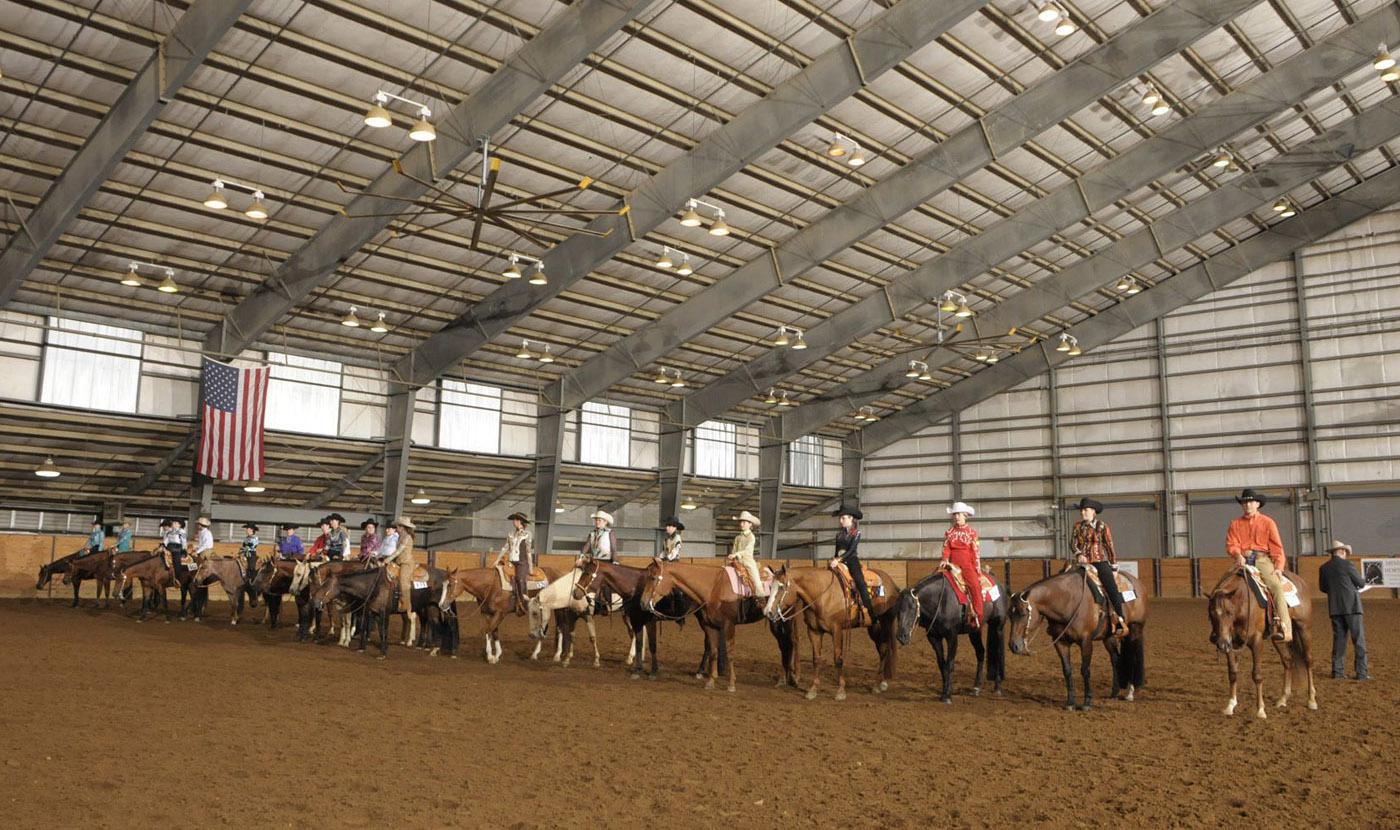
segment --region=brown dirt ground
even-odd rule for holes
[[[1149,630],[1148,687],[1136,704],[1101,700],[1093,713],[1063,712],[1060,675],[1043,635],[1034,657],[1009,656],[1007,694],[938,704],[928,688],[935,664],[922,638],[903,651],[896,683],[884,698],[868,694],[875,666],[869,641],[857,639],[852,696],[843,703],[771,687],[776,650],[763,626],[747,627],[738,639],[740,690],[703,692],[691,675],[701,639],[695,627],[663,629],[661,679],[630,682],[621,670],[621,622],[601,622],[605,667],[528,662],[523,622],[508,621],[501,665],[483,663],[475,617],[464,618],[463,659],[449,660],[395,648],[384,663],[331,645],[297,645],[289,630],[227,625],[217,606],[210,622],[136,624],[115,611],[75,610],[47,601],[0,602],[0,757],[0,803],[11,827],[213,825],[307,827],[638,827],[1209,826],[1221,824],[1360,827],[1395,826],[1400,789],[1388,762],[1400,748],[1397,699],[1400,602],[1367,603],[1374,682],[1330,681],[1324,652],[1318,676],[1320,712],[1293,705],[1260,723],[1247,713],[1224,718],[1225,667],[1209,648],[1203,602],[1157,601]],[[1331,644],[1321,607],[1313,630],[1319,652]],[[1102,652],[1096,655],[1097,695],[1108,691]],[[1266,689],[1279,690],[1280,668],[1266,663]],[[962,660],[959,687],[966,688],[971,668]],[[1264,772],[1279,757],[1287,767]]]

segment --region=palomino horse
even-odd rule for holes
[[[645,569],[590,558],[583,566],[582,589],[586,591],[594,590],[600,585],[610,588],[622,601],[622,610],[631,640],[625,665],[630,667],[632,679],[640,677],[648,649],[651,657],[648,679],[656,679],[659,670],[657,654],[660,620],[668,619],[683,627],[686,617],[698,607],[678,591],[658,603],[658,613],[653,613],[642,604],[642,595],[648,573]]]
[[[987,679],[992,680],[994,692],[1000,695],[1005,673],[1005,624],[1007,619],[1008,601],[1005,593],[998,591],[997,600],[984,602],[984,618],[980,629],[969,629],[956,593],[943,572],[937,571],[900,595],[897,638],[900,644],[907,645],[915,625],[926,629],[927,638],[934,651],[940,673],[941,685],[940,700],[947,705],[951,703],[952,687],[959,634],[966,634],[974,649],[977,661],[974,682],[970,695],[975,697],[980,694],[985,668]],[[983,631],[987,636],[984,647]]]
[[[646,570],[646,582],[641,599],[643,607],[654,615],[663,616],[662,604],[677,588],[698,607],[696,615],[706,638],[706,650],[711,655],[705,689],[714,689],[720,670],[728,673],[728,691],[735,692],[736,686],[733,647],[736,626],[765,619],[762,603],[752,597],[741,597],[734,592],[724,568],[653,560]],[[784,676],[777,682],[796,687],[798,681],[792,621],[778,622],[769,620],[770,629],[778,640]]]
[[[237,625],[243,611],[245,595],[250,606],[256,609],[257,603],[257,593],[254,587],[252,575],[246,574],[241,559],[213,557],[205,557],[200,563],[193,577],[194,584],[206,590],[216,581],[221,585],[228,598],[230,606],[230,625]]]
[[[94,605],[100,604],[104,608],[109,606],[111,595],[113,549],[106,549],[94,554],[86,554],[67,561],[63,574],[62,583],[73,587],[73,599],[71,607],[78,607],[80,587],[84,580],[94,580],[98,586]]]
[[[551,616],[555,619],[556,645],[554,660],[567,669],[573,656],[573,632],[579,619],[584,620],[594,654],[593,667],[599,667],[601,662],[593,616],[596,591],[586,591],[582,584],[583,571],[576,567],[566,574],[550,582],[528,601],[527,616],[531,638],[538,641],[530,659],[537,659],[541,652]]]
[[[447,613],[460,596],[467,594],[475,599],[483,620],[486,660],[492,664],[498,663],[503,650],[498,633],[499,628],[506,615],[515,610],[512,594],[501,587],[499,571],[494,568],[453,569],[447,573],[447,588],[440,603],[440,608]],[[551,568],[542,568],[547,578],[552,582],[558,578],[558,573]]]
[[[1261,667],[1261,646],[1268,637],[1266,613],[1247,584],[1242,570],[1237,568],[1227,573],[1210,593],[1208,609],[1212,630],[1209,641],[1226,656],[1231,697],[1223,711],[1225,715],[1233,715],[1236,709],[1238,680],[1237,651],[1248,646],[1252,657],[1252,678],[1256,692],[1256,716],[1261,719],[1266,718]],[[1284,690],[1276,705],[1281,708],[1286,706],[1290,698],[1294,663],[1299,660],[1306,669],[1308,685],[1308,709],[1317,710],[1310,644],[1310,625],[1312,606],[1310,589],[1295,573],[1284,572],[1294,585],[1301,604],[1288,610],[1292,619],[1293,640],[1289,643],[1274,642],[1284,670]]]
[[[877,694],[884,692],[893,678],[897,653],[895,626],[898,586],[887,572],[877,571],[885,592],[883,596],[872,596],[872,608],[876,616],[869,626],[853,619],[855,607],[848,602],[845,591],[836,573],[827,566],[789,570],[785,563],[774,575],[772,590],[765,608],[766,615],[773,622],[787,622],[801,615],[805,625],[812,655],[812,683],[806,694],[808,700],[814,700],[818,694],[823,637],[829,636],[832,641],[832,653],[836,679],[836,700],[846,699],[844,662],[850,629],[864,626],[875,645],[880,659],[880,678],[871,690]]]
[[[1060,659],[1067,695],[1066,710],[1076,709],[1069,650],[1075,645],[1080,647],[1083,702],[1078,708],[1085,712],[1092,708],[1091,664],[1094,640],[1103,640],[1113,668],[1111,697],[1118,698],[1121,690],[1126,689],[1126,700],[1133,701],[1136,689],[1144,684],[1145,628],[1148,603],[1135,576],[1124,574],[1135,597],[1124,602],[1124,615],[1129,631],[1120,645],[1119,638],[1109,636],[1110,624],[1101,604],[1094,599],[1085,566],[1074,566],[1056,575],[1041,580],[1009,598],[1010,650],[1017,655],[1031,655],[1027,640],[1043,620]]]

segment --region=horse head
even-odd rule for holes
[[[670,594],[675,585],[675,580],[664,562],[659,559],[654,558],[648,566],[645,573],[644,584],[640,600],[643,607],[650,612],[655,613],[657,604]]]
[[[319,613],[325,610],[325,608],[334,598],[339,589],[339,574],[331,571],[328,576],[313,588],[310,599],[313,610]]]
[[[572,598],[577,601],[582,600],[600,578],[601,564],[593,556],[582,556],[579,560],[578,568],[579,576],[573,583]]]
[[[792,619],[799,596],[793,585],[793,581],[788,571],[788,566],[784,562],[773,574],[772,583],[764,610],[765,615],[773,622],[783,622]]]
[[[1010,623],[1009,630],[1009,645],[1012,652],[1019,655],[1028,655],[1032,654],[1027,641],[1028,636],[1040,620],[1038,610],[1026,592],[1017,592],[1009,597],[1007,617]]]
[[[914,588],[908,588],[900,592],[897,604],[897,626],[896,637],[900,645],[909,645],[913,629],[920,619],[921,613],[920,601]]]
[[[1211,624],[1210,642],[1222,653],[1227,653],[1233,649],[1244,645],[1243,631],[1249,616],[1247,589],[1243,575],[1239,572],[1232,572],[1227,574],[1213,590],[1208,598],[1208,614]]]
[[[527,605],[527,618],[531,639],[542,640],[547,636],[550,616],[543,608],[543,602],[536,596],[529,599]]]
[[[438,603],[439,610],[445,614],[449,614],[453,613],[456,598],[454,593],[455,579],[457,572],[457,568],[452,568],[444,573],[441,592]]]

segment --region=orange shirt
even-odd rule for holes
[[[1251,517],[1243,515],[1232,520],[1227,530],[1226,547],[1227,553],[1231,555],[1247,555],[1250,550],[1267,552],[1275,568],[1282,571],[1286,566],[1285,554],[1276,522],[1271,518],[1261,513]]]

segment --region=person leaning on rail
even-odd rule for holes
[[[1233,557],[1239,566],[1251,565],[1257,568],[1261,580],[1274,599],[1274,615],[1270,625],[1272,640],[1286,642],[1292,641],[1292,626],[1285,595],[1280,576],[1286,568],[1286,558],[1277,525],[1274,520],[1260,512],[1266,497],[1247,487],[1235,500],[1242,506],[1243,514],[1232,520],[1227,530],[1226,543],[1227,554]]]
[[[1114,633],[1120,635],[1128,633],[1124,620],[1123,599],[1115,580],[1116,553],[1110,528],[1099,516],[1105,509],[1100,502],[1086,497],[1081,499],[1076,508],[1080,511],[1081,519],[1074,524],[1071,534],[1070,547],[1071,558],[1075,563],[1094,567],[1112,608],[1111,624]]]

